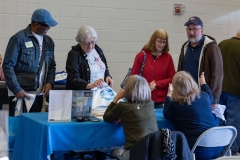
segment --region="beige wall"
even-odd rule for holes
[[[151,34],[158,28],[164,29],[168,32],[170,41],[170,53],[172,54],[176,67],[181,46],[187,39],[184,24],[190,16],[199,16],[202,20],[204,24],[204,33],[212,36],[216,38],[217,42],[230,37],[235,36],[240,24],[240,0],[148,0],[0,0],[0,52],[4,55],[6,46],[10,37],[16,32],[26,27],[30,21],[32,12],[38,8],[44,8],[50,11],[59,24],[48,32],[55,42],[55,53],[57,65],[57,71],[65,70],[65,65],[67,54],[71,47],[76,44],[74,39],[78,29],[82,25],[90,25],[95,28],[99,36],[98,43],[106,55],[111,75],[113,76],[115,83],[114,89],[117,91],[120,83],[124,77],[129,67],[131,67],[136,54],[149,39]],[[182,15],[173,15],[173,5],[176,3],[185,5],[185,13]]]

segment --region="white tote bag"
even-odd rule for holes
[[[93,95],[92,108],[92,115],[95,116],[102,116],[110,103],[111,103],[116,95],[116,92],[109,86],[105,83],[102,88],[97,88],[93,89],[94,91]]]

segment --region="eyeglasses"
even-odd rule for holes
[[[97,41],[93,41],[89,42],[84,42],[83,45],[86,46],[95,45]]]
[[[161,44],[166,44],[167,43],[166,40],[160,40],[156,39],[156,43],[157,42]]]
[[[39,23],[41,25],[45,27],[49,27],[49,25],[48,25],[43,22],[36,22]]]
[[[195,33],[196,32],[200,29],[203,29],[201,28],[191,28],[193,29],[189,28],[186,28],[187,33],[188,32],[192,32],[191,31]]]

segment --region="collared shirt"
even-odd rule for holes
[[[190,42],[188,45],[188,47],[183,60],[182,66],[182,70],[188,72],[193,77],[197,84],[198,82],[199,77],[198,75],[199,63],[199,59],[204,42],[205,37],[203,35],[202,37],[197,45],[198,46],[193,47]]]

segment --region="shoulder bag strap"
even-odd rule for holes
[[[144,56],[143,62],[140,70],[140,74],[138,75],[142,76],[142,74],[146,61],[146,53],[143,49],[141,52],[143,52]]]

